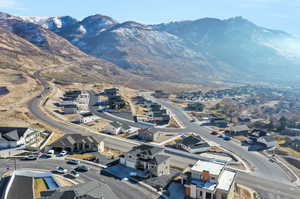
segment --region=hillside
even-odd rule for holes
[[[146,25],[131,21],[120,23],[110,17],[101,15],[92,15],[80,21],[69,16],[57,17],[4,17],[1,23],[16,24],[11,22],[17,19],[19,23],[24,25],[10,25],[9,30],[48,51],[74,59],[79,55],[85,54],[96,57],[114,64],[121,70],[125,70],[133,74],[155,81],[160,81],[208,84],[215,83],[259,83],[263,82],[272,83],[298,83],[300,71],[300,40],[285,32],[261,27],[241,17],[237,17],[224,20],[207,18],[191,21],[184,21],[153,25]],[[30,36],[32,32],[44,37],[47,45],[31,38],[40,38]],[[19,26],[23,28],[20,32]]]

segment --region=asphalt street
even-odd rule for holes
[[[181,121],[185,127],[184,132],[192,132],[196,133],[200,135],[204,138],[208,140],[212,141],[220,145],[224,148],[232,152],[237,155],[243,159],[247,160],[255,169],[253,175],[259,177],[276,181],[288,184],[291,184],[286,174],[280,166],[275,163],[270,162],[269,159],[257,152],[252,152],[248,151],[246,147],[243,147],[236,143],[232,141],[225,141],[221,139],[216,136],[210,134],[210,130],[206,128],[190,122],[190,119],[182,109],[175,106],[163,100],[154,98],[148,93],[144,93],[145,97],[162,105],[172,112],[177,118],[177,119]]]
[[[82,183],[90,181],[98,181],[108,185],[117,196],[121,199],[139,199],[143,198],[148,199],[154,199],[159,197],[155,194],[154,194],[146,189],[139,186],[126,181],[126,182],[118,180],[114,178],[100,175],[100,168],[94,167],[89,166],[90,170],[84,173],[80,173],[80,176],[76,180]],[[69,171],[77,167],[67,164],[65,160],[41,159],[39,159],[35,161],[29,161],[17,160],[17,169],[26,169],[33,170],[31,169],[42,170],[51,170],[49,171],[55,170],[56,166],[61,166]],[[8,170],[6,169],[10,167],[10,171],[14,169],[14,161],[10,159],[0,159],[0,172],[1,175]]]
[[[257,189],[262,194],[263,198],[290,198],[297,199],[300,195],[299,188],[295,188],[289,181],[283,170],[276,164],[269,162],[267,158],[255,152],[250,152],[233,142],[227,142],[214,136],[210,135],[209,130],[192,123],[190,121],[189,117],[180,109],[162,100],[152,98],[150,94],[146,94],[146,97],[161,104],[171,111],[184,125],[185,129],[178,129],[181,133],[192,132],[198,133],[205,138],[213,141],[219,144],[223,147],[235,153],[239,156],[245,159],[256,168],[255,172],[252,174],[238,173],[237,177],[237,181],[242,184]],[[88,135],[92,133],[79,127],[75,128],[53,119],[41,111],[39,107],[40,99],[39,97],[35,97],[29,102],[28,106],[31,112],[40,120],[50,125],[67,133],[79,133]],[[129,149],[134,145],[118,139],[109,138],[109,137],[105,139],[105,143],[110,146],[118,148],[121,150]],[[144,128],[143,124],[136,123],[117,119],[115,117],[111,117],[103,113],[99,113],[95,107],[92,108],[92,112],[99,116],[111,121],[119,121],[132,126]],[[47,80],[43,80],[37,73],[37,75],[45,89],[42,94],[44,95],[49,92]],[[173,161],[179,164],[187,164],[182,157],[177,157]],[[91,105],[95,102],[96,98],[92,98]],[[164,131],[166,129],[159,129],[160,131]],[[289,193],[281,192],[284,190]]]

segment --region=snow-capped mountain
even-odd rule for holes
[[[228,81],[280,81],[284,79],[296,80],[299,78],[296,74],[300,72],[300,40],[282,31],[274,30],[258,26],[241,17],[237,17],[224,20],[212,18],[207,18],[191,21],[184,21],[153,25],[146,25],[131,21],[120,23],[110,17],[101,15],[92,15],[80,21],[69,16],[59,17],[22,17],[23,22],[30,22],[47,29],[66,39],[85,53],[114,63],[120,67],[134,73],[162,80],[185,82],[197,82],[221,80]],[[8,20],[12,16],[1,15]]]

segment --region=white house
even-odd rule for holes
[[[224,164],[199,160],[191,169],[191,176],[189,181],[185,185],[185,192],[187,197],[193,199],[233,199],[234,197],[235,181],[235,177],[236,173],[231,171],[226,170]]]

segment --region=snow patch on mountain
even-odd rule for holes
[[[27,22],[33,23],[35,24],[42,25],[46,23],[49,18],[52,18],[50,17],[45,17],[29,16],[20,16],[20,18]]]
[[[79,32],[83,34],[85,34],[87,31],[83,25],[80,25],[78,29]]]

